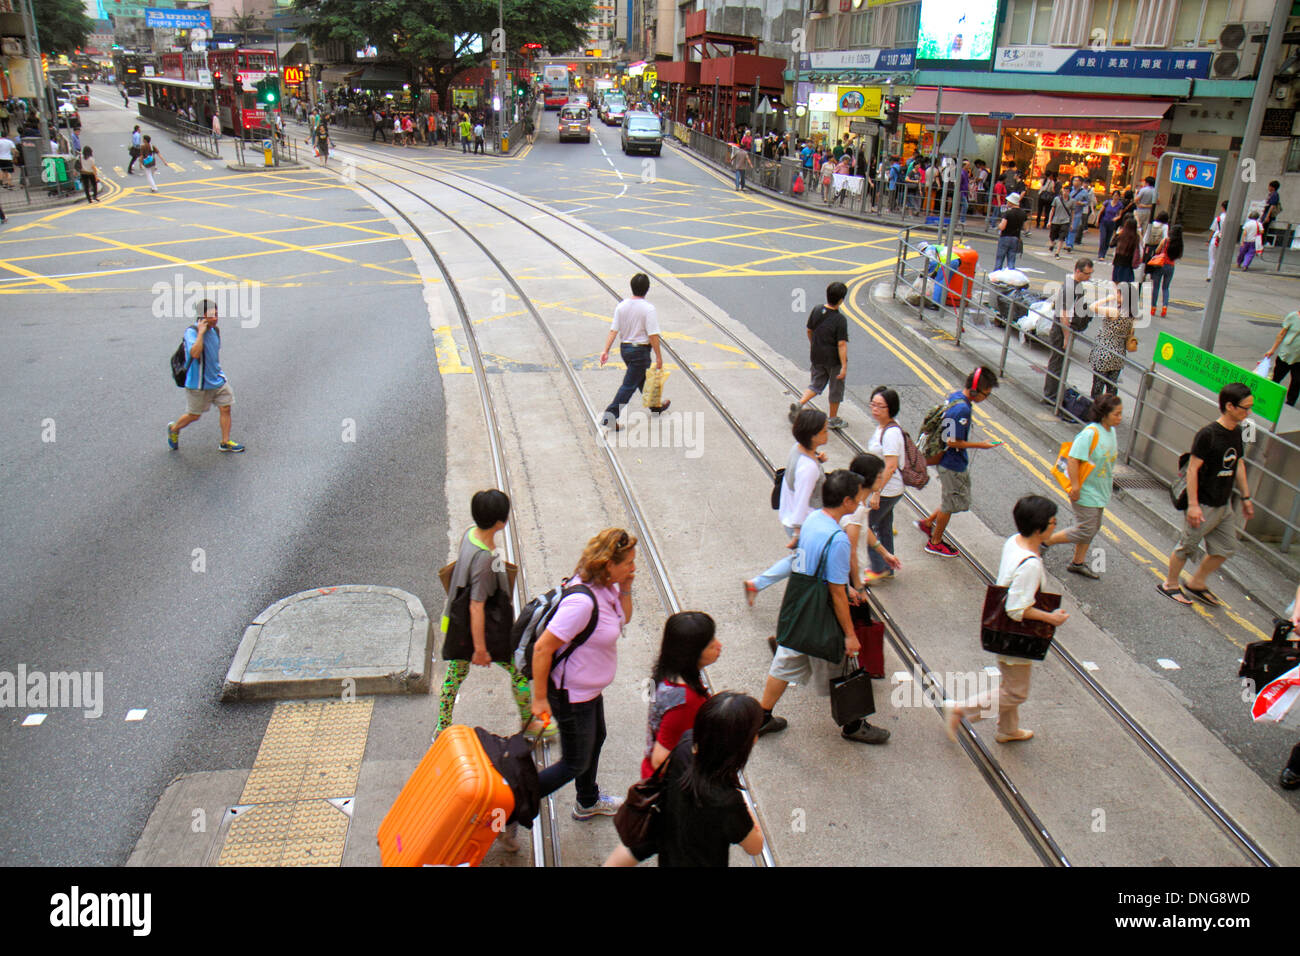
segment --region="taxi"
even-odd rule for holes
[[[570,139],[579,139],[589,143],[591,138],[590,124],[590,113],[587,106],[574,103],[568,103],[560,111],[558,122],[558,137],[561,142]]]

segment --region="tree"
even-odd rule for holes
[[[254,15],[247,13],[245,9],[241,8],[240,15],[228,18],[226,22],[231,31],[240,34],[242,42],[246,45],[248,41],[248,35],[264,23]]]
[[[493,42],[498,23],[498,0],[294,0],[295,8],[311,18],[298,30],[318,46],[337,41],[352,50],[362,49],[368,41],[380,50],[380,57],[406,65],[414,87],[434,86],[442,103],[448,102],[447,92],[458,75],[503,53],[517,55],[525,43],[539,43],[551,51],[562,53],[579,47],[586,38],[586,25],[594,16],[593,0],[503,0],[505,37],[496,51]],[[472,52],[481,37],[482,52]]]
[[[33,11],[42,52],[69,54],[84,46],[87,37],[94,29],[93,21],[85,14],[82,0],[33,0]]]

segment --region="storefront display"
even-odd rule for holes
[[[1036,189],[1048,174],[1054,175],[1059,180],[1077,176],[1093,180],[1101,194],[1108,192],[1113,186],[1124,189],[1131,181],[1131,165],[1139,144],[1139,135],[1133,133],[1017,129],[1005,131],[1000,169],[1013,162],[1019,168],[1031,187]]]

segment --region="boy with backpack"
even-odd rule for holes
[[[181,346],[172,357],[173,374],[178,384],[186,390],[187,412],[167,427],[167,442],[170,450],[178,450],[180,430],[197,420],[214,404],[218,407],[221,433],[220,451],[228,453],[243,453],[246,446],[231,440],[231,407],[233,403],[233,393],[222,371],[219,360],[220,339],[218,331],[218,312],[216,303],[206,299],[199,306],[200,321],[186,329]]]
[[[960,552],[943,541],[943,534],[953,514],[969,510],[971,501],[968,449],[991,449],[1001,444],[999,440],[984,442],[972,442],[968,440],[973,405],[986,399],[997,384],[996,373],[982,365],[967,377],[964,389],[953,392],[944,405],[937,406],[928,413],[922,424],[924,435],[922,449],[929,463],[936,464],[942,491],[940,506],[926,518],[916,523],[918,529],[928,537],[925,552],[944,557],[959,557]]]

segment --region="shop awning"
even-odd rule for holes
[[[391,89],[400,89],[407,81],[405,72],[399,69],[376,66],[366,66],[359,77],[350,77],[348,81],[353,88],[386,90]]]
[[[973,126],[982,131],[993,131],[998,121],[988,116],[992,112],[1012,113],[1015,118],[1006,122],[1005,126],[1044,129],[1115,131],[1131,132],[1158,129],[1165,114],[1174,103],[1170,100],[1126,98],[1082,97],[1032,93],[1009,93],[945,89],[939,105],[943,109],[940,126],[951,126],[962,112],[968,114]],[[934,123],[938,90],[934,88],[919,88],[902,103],[900,114],[904,122]]]
[[[350,76],[358,75],[362,68],[354,65],[344,66],[327,66],[323,68],[320,79],[324,84],[335,85],[342,83]]]

